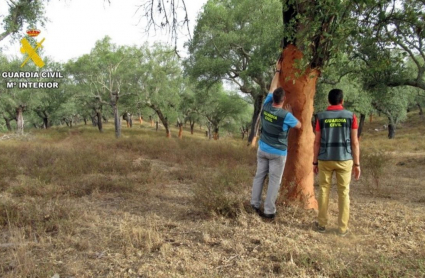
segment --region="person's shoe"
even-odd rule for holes
[[[275,218],[276,214],[275,213],[273,214],[267,214],[263,212],[260,211],[260,215],[262,218],[269,219],[271,220]]]
[[[322,226],[320,226],[318,222],[316,222],[314,223],[315,227],[315,230],[320,233],[324,233],[326,232],[326,228]]]
[[[253,205],[251,205],[251,207],[254,213],[255,212],[256,214],[260,214],[260,209],[256,207]]]
[[[349,230],[348,229],[344,232],[339,231],[338,234],[340,237],[344,237],[348,234]]]

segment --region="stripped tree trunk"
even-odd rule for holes
[[[313,104],[317,80],[321,72],[314,69],[307,69],[304,73],[296,68],[296,64],[302,57],[302,53],[298,48],[293,45],[287,45],[283,51],[282,69],[279,78],[280,85],[286,93],[286,102],[292,106],[294,116],[302,123],[302,130],[290,130],[288,141],[289,143],[288,148],[287,161],[282,182],[285,199],[291,201],[301,201],[305,208],[312,208],[317,209],[317,203],[314,192],[314,176],[312,164],[313,160],[313,154],[314,134],[312,129],[311,120],[313,113]]]
[[[178,138],[181,139],[182,139],[182,123],[179,123],[179,129]]]
[[[218,140],[219,138],[219,128],[218,127],[214,127],[214,140]]]

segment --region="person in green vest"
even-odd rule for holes
[[[271,83],[269,93],[264,102],[261,114],[261,123],[262,127],[257,154],[257,171],[253,183],[251,199],[251,207],[264,218],[273,219],[276,214],[276,208],[275,204],[280,187],[284,168],[286,161],[289,128],[301,129],[301,124],[292,114],[291,106],[288,103],[283,110],[283,105],[285,101],[285,92],[282,87],[278,87],[279,74],[281,66],[279,60],[276,65],[276,71]],[[264,203],[264,210],[260,212],[261,198],[264,181],[268,173],[269,179],[267,193]]]
[[[317,232],[325,233],[328,222],[327,212],[328,210],[329,196],[333,172],[335,172],[337,181],[339,215],[338,216],[339,235],[344,236],[348,233],[349,207],[350,202],[349,197],[349,188],[352,172],[357,181],[360,177],[360,150],[358,138],[358,126],[357,119],[355,114],[343,108],[343,91],[339,89],[332,89],[328,95],[329,106],[326,111],[317,114],[316,131],[314,147],[313,169],[314,173],[319,175],[319,184],[320,188],[318,202],[319,209],[318,216],[318,220],[315,224]]]

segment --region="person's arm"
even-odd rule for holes
[[[357,129],[352,129],[351,132],[351,146],[353,158],[353,164],[354,162],[353,169],[354,178],[357,180],[359,179],[361,174],[360,161],[360,152],[359,141],[357,137],[358,131]]]
[[[273,94],[271,93],[269,93],[264,101],[264,105],[265,104],[269,102],[273,102]]]
[[[302,125],[300,121],[293,115],[293,111],[291,106],[290,104],[286,104],[283,108],[284,109],[290,113],[293,117],[293,118],[297,120],[297,121],[296,125],[289,126],[292,128],[299,129],[301,129]]]
[[[275,73],[270,86],[270,90],[268,91],[273,92],[278,88],[279,78],[279,72],[275,72]]]
[[[321,135],[321,131],[316,131],[314,143],[314,148],[313,165],[313,170],[316,175],[318,172],[318,156],[320,149]]]
[[[275,71],[274,76],[271,83],[269,92],[273,92],[278,88],[279,81],[279,77],[281,69],[281,60],[279,59],[276,63],[275,67]]]

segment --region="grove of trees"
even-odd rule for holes
[[[198,18],[194,32],[187,42],[188,57],[182,59],[176,50],[176,43],[172,46],[159,45],[123,46],[113,44],[108,36],[96,43],[91,52],[64,64],[48,61],[46,70],[64,72],[64,77],[58,90],[36,89],[6,89],[5,83],[0,89],[0,101],[1,129],[23,131],[25,126],[48,128],[53,125],[64,124],[71,126],[77,121],[89,121],[102,132],[102,122],[113,116],[116,138],[121,137],[121,120],[125,118],[131,125],[133,116],[146,119],[156,117],[165,128],[166,135],[170,136],[170,124],[189,122],[192,132],[196,122],[208,128],[209,136],[217,139],[220,128],[245,133],[249,130],[248,142],[254,142],[261,105],[268,92],[276,61],[281,58],[280,84],[284,89],[295,116],[302,122],[303,130],[290,132],[287,164],[285,168],[283,186],[286,200],[302,200],[309,209],[316,207],[313,186],[312,158],[313,134],[312,121],[316,112],[326,107],[326,95],[330,88],[339,87],[345,90],[346,107],[357,113],[362,126],[367,115],[380,113],[388,119],[388,138],[395,138],[397,125],[404,120],[408,109],[417,108],[422,115],[425,102],[425,0],[367,0],[353,1],[331,0],[208,0]],[[186,0],[163,2],[140,0],[148,21],[146,28],[169,28],[174,40],[178,37],[178,29],[188,27]],[[2,20],[1,40],[9,36],[17,36],[25,24],[47,24],[42,11],[49,1],[17,0],[8,2],[10,11]],[[0,71],[19,71],[20,62],[15,58],[0,56]],[[39,71],[32,64],[25,71]],[[236,92],[227,88],[238,88]]]

